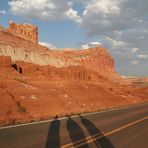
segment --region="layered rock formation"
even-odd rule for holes
[[[17,24],[11,21],[9,23],[9,31],[16,35],[17,36],[18,36],[26,40],[36,43],[38,43],[38,28],[36,26],[29,24]]]
[[[99,72],[101,74],[108,74],[112,75],[115,74],[114,64],[114,60],[111,57],[106,48],[100,47],[91,48],[86,50],[58,50],[54,51],[49,49],[46,47],[42,46],[37,43],[37,28],[33,26],[29,25],[22,25],[11,22],[10,24],[10,28],[6,29],[1,27],[0,32],[0,55],[6,56],[10,56],[12,60],[12,62],[21,61],[27,62],[40,65],[41,66],[48,66],[46,65],[53,67],[60,68],[59,70],[63,71],[61,68],[74,67],[75,72],[72,73],[84,73],[82,74],[75,74],[79,77],[86,77],[84,76],[85,74],[84,69],[87,71]],[[70,70],[71,72],[71,68],[69,68]],[[82,72],[77,72],[80,71]]]
[[[11,58],[8,56],[0,56],[0,66],[10,66],[11,64]]]

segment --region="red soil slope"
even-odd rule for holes
[[[10,65],[12,64],[8,57],[0,57],[1,68],[0,69],[0,108],[0,121],[1,125],[6,124],[13,124],[19,122],[25,122],[35,120],[39,120],[51,118],[56,115],[63,116],[69,114],[69,115],[74,114],[85,112],[91,112],[95,111],[114,107],[119,106],[123,106],[140,102],[147,101],[147,87],[143,86],[139,87],[136,86],[120,85],[114,83],[98,73],[86,68],[79,66],[75,67],[59,68],[48,66],[41,66],[29,63],[25,63],[20,61],[16,62],[18,70],[20,67],[23,69],[23,73],[21,74],[17,71]],[[85,69],[85,74],[83,73]]]

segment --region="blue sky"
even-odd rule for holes
[[[40,43],[48,46],[52,48],[68,48],[66,47],[84,49],[93,46],[97,45],[101,45],[108,48],[116,63],[116,68],[117,72],[123,75],[148,76],[148,72],[148,51],[148,0],[0,0],[0,25],[7,27],[9,20],[14,21],[18,23],[31,23],[37,25],[39,29],[39,39]]]

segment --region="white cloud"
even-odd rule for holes
[[[80,46],[82,47],[80,48],[84,49],[88,49],[89,48],[89,44],[84,44]]]
[[[138,37],[141,39],[142,39],[145,37],[143,36]]]
[[[113,48],[119,48],[123,46],[126,46],[127,44],[127,43],[122,41],[116,40],[110,37],[106,37],[106,41],[108,41]]]
[[[32,0],[13,0],[8,3],[10,7],[11,12],[15,15],[24,16],[24,17],[40,19],[45,20],[52,20],[50,21],[59,20],[66,20],[66,19],[74,21],[77,23],[80,23],[81,21],[81,17],[79,16],[77,11],[72,8],[73,4],[73,3],[68,0]]]
[[[119,5],[118,7],[119,1],[117,0],[111,0],[113,1],[109,0],[90,0],[86,2],[85,12],[84,10],[83,15],[86,16],[84,15],[88,15],[89,12],[98,13],[104,14],[104,17],[106,17],[106,15],[110,13],[117,14],[121,11],[120,10]]]
[[[90,42],[90,45],[99,46],[97,45],[102,45],[102,43],[97,41],[93,41],[95,42]]]
[[[133,60],[132,63],[132,65],[136,65],[139,64],[139,60]]]
[[[105,31],[105,32],[110,30],[110,29],[115,27],[116,25],[114,21],[114,20],[118,18],[121,12],[120,7],[121,1],[117,0],[87,0],[83,3],[85,4],[85,9],[83,13],[82,24],[82,25],[86,30],[88,35],[91,36],[97,35]]]
[[[0,14],[4,14],[2,15],[6,14],[6,11],[5,10],[0,10]]]
[[[50,49],[54,49],[57,48],[53,45],[49,43],[39,41],[39,44],[43,46],[45,46]]]
[[[79,16],[77,11],[72,9],[71,7],[70,9],[65,12],[67,13],[65,13],[68,18],[74,21],[79,24],[81,24],[81,17]]]
[[[85,44],[81,45],[82,50],[83,49],[87,49],[92,47],[96,47],[97,46],[102,45],[102,43],[97,41],[95,41]]]
[[[114,31],[119,31],[140,26],[141,24],[142,26],[145,24],[146,20],[142,19],[145,14],[147,14],[148,5],[148,1],[146,0],[99,0],[87,0],[83,1],[84,4],[84,8],[82,20],[82,25],[85,29],[86,30],[88,35],[91,36],[98,36],[101,34],[111,33]]]
[[[32,18],[47,20],[62,20],[64,19],[71,20],[79,24],[85,29],[88,34],[88,35],[93,36],[103,34],[110,31],[119,31],[122,29],[129,28],[133,28],[134,26],[143,25],[146,20],[142,19],[143,15],[147,14],[147,1],[145,0],[90,0],[84,0],[86,1],[78,0],[73,1],[71,0],[13,0],[9,2],[10,9],[13,14],[16,15]],[[74,5],[78,3],[81,3],[84,10],[80,16],[77,10],[74,9]]]
[[[131,52],[134,53],[140,50],[138,49],[140,48],[133,48]]]
[[[144,59],[148,58],[148,55],[143,54],[139,54],[138,56],[137,54],[138,58]]]

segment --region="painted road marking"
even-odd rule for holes
[[[72,148],[79,147],[85,145],[86,143],[88,144],[92,142],[94,142],[94,140],[97,140],[102,138],[106,136],[108,136],[115,133],[120,131],[131,126],[132,126],[145,120],[148,119],[148,116],[146,116],[142,118],[133,122],[132,122],[120,127],[105,133],[102,133],[102,135],[98,134],[93,135],[88,137],[84,139],[82,139],[73,143],[71,143],[61,146],[61,148]],[[75,144],[75,147],[74,146]]]
[[[110,109],[102,111],[89,113],[84,114],[80,114],[83,116],[87,116],[94,115],[102,113],[111,112],[112,111],[121,110],[129,108],[132,108],[146,104],[148,104],[148,102],[143,102],[145,103],[131,105],[131,106],[122,107],[118,108]],[[48,120],[34,122],[21,124],[13,125],[2,127],[0,127],[0,131],[2,129],[6,129],[18,127],[32,125],[46,123],[51,122],[54,120],[52,119]],[[67,117],[63,117],[61,118],[57,118],[60,120],[64,120],[69,118]],[[75,116],[71,116],[71,118],[75,118],[80,116],[78,115],[73,115]]]

